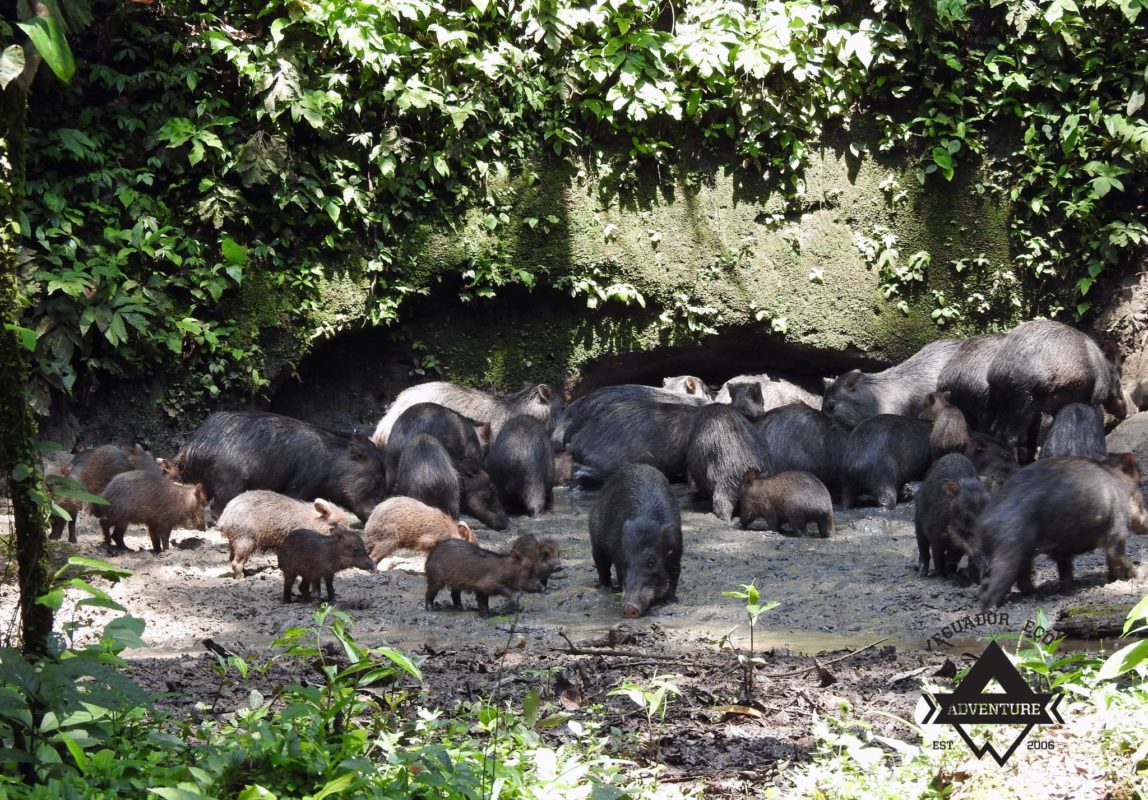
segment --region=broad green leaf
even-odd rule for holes
[[[229,264],[241,267],[247,264],[248,258],[246,249],[229,236],[225,236],[222,240],[221,245],[221,249],[224,257]],[[237,284],[240,280],[236,278]]]
[[[24,48],[19,45],[9,45],[0,56],[0,90],[4,89],[10,83],[21,75],[25,66]]]
[[[5,323],[5,328],[10,331],[16,333],[24,349],[30,351],[34,351],[37,343],[38,337],[35,331],[10,323]]]
[[[1113,678],[1131,670],[1148,659],[1148,640],[1141,640],[1125,646],[1107,658],[1098,674],[1098,678],[1103,679]]]
[[[29,37],[45,62],[62,82],[69,82],[75,71],[75,65],[72,53],[64,35],[63,29],[57,20],[50,16],[36,16],[32,20],[16,23]]]

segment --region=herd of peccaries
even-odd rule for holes
[[[676,597],[683,545],[679,507],[669,482],[687,481],[693,496],[709,500],[718,519],[802,535],[813,524],[821,537],[834,536],[833,505],[894,507],[906,485],[917,481],[915,519],[920,575],[954,576],[964,558],[985,610],[1000,605],[1013,585],[1031,592],[1033,556],[1044,553],[1056,562],[1062,591],[1071,591],[1074,556],[1103,547],[1109,581],[1131,577],[1125,550],[1128,532],[1148,533],[1138,465],[1132,455],[1106,453],[1105,413],[1118,421],[1136,410],[1121,386],[1119,353],[1065,324],[1031,320],[1008,333],[933,342],[902,363],[874,374],[854,370],[825,383],[823,398],[770,375],[739,375],[714,392],[694,376],[666,378],[662,388],[632,384],[602,387],[566,404],[562,392],[542,383],[503,397],[438,381],[404,389],[370,435],[340,433],[285,416],[253,411],[215,412],[196,430],[173,462],[155,458],[142,447],[107,445],[82,452],[60,470],[108,502],[88,508],[100,521],[108,550],[124,549],[127,525],[146,524],[154,552],[166,550],[173,526],[204,526],[206,502],[228,542],[236,580],[253,551],[275,551],[284,577],[283,601],[291,602],[297,579],[301,596],[334,598],[333,575],[346,567],[374,570],[379,560],[401,549],[426,552],[426,608],[433,611],[440,589],[449,588],[454,606],[462,609],[462,591],[474,592],[480,613],[490,614],[489,597],[544,591],[550,575],[560,567],[559,545],[552,537],[518,536],[505,553],[482,548],[462,512],[493,530],[507,530],[510,512],[538,517],[550,508],[556,482],[601,488],[589,516],[589,544],[601,587],[621,589],[621,616],[636,617]],[[71,514],[70,541],[81,503],[60,493],[56,502]],[[51,537],[60,538],[65,520],[56,518]]]

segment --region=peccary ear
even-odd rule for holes
[[[684,383],[687,393],[693,394],[699,392],[699,382],[692,377],[688,377]]]
[[[855,390],[859,383],[863,373],[859,369],[855,369],[846,374],[843,385],[845,389],[851,391]]]
[[[176,468],[170,460],[165,458],[160,458],[156,460],[164,476],[174,479],[179,476],[178,475]]]
[[[951,403],[951,391],[945,391],[940,394],[941,398],[947,403]]]
[[[835,378],[825,377],[823,379],[823,388],[827,389],[835,382]]]
[[[764,398],[762,388],[760,383],[754,381],[749,391],[750,399],[764,405]]]
[[[315,510],[319,513],[320,517],[326,519],[330,517],[331,513],[331,504],[327,501],[318,497],[313,503]]]
[[[481,446],[484,450],[488,450],[491,443],[491,426],[489,422],[485,422],[475,426],[475,432]]]
[[[464,459],[458,463],[458,469],[467,477],[475,477],[482,471],[481,466],[471,459]]]
[[[543,402],[549,404],[552,398],[553,390],[546,384],[539,384],[536,389],[536,392]]]
[[[1100,344],[1104,357],[1118,366],[1122,364],[1122,355],[1118,343],[1112,340],[1105,340]]]
[[[754,482],[757,478],[759,474],[758,469],[751,467],[746,470],[743,474],[742,481],[742,486],[744,487]]]
[[[1120,470],[1131,476],[1139,479],[1140,475],[1140,470],[1135,456],[1131,453],[1118,454],[1119,458],[1119,466]]]
[[[476,540],[472,530],[467,522],[463,521],[458,523],[457,528],[457,532],[460,539],[470,542],[475,542]]]
[[[942,489],[951,497],[957,497],[960,493],[960,485],[958,481],[950,480],[946,480],[942,482]]]

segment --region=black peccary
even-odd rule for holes
[[[1023,445],[1027,460],[1031,460],[1036,448],[1032,433],[1042,413],[1054,414],[1063,406],[1076,401],[1098,409],[1105,408],[1121,420],[1130,412],[1121,385],[1121,363],[1118,352],[1112,346],[1103,349],[1085,334],[1062,323],[1046,320],[1023,322],[1006,336],[988,370],[989,397],[992,422],[989,432],[1010,445]]]
[[[507,421],[492,446],[485,463],[485,468],[496,488],[504,509],[524,509],[532,518],[536,518],[552,505],[555,467],[553,449],[545,427],[535,417],[519,416]]]
[[[459,520],[461,491],[458,472],[449,454],[437,438],[427,433],[419,433],[407,442],[400,455],[394,486],[395,494],[413,498],[443,511],[453,520]]]
[[[336,572],[355,567],[370,571],[374,571],[377,565],[369,556],[361,535],[338,524],[331,524],[327,535],[311,529],[298,529],[288,534],[277,549],[277,562],[284,575],[283,603],[291,603],[294,580],[300,578],[300,591],[304,601],[310,601],[312,591],[317,599],[321,598],[320,582],[325,582],[328,601],[334,603],[333,577]]]
[[[841,462],[848,432],[825,413],[804,403],[792,403],[771,410],[754,423],[774,471],[801,471],[813,474],[834,494],[839,494],[841,485]]]
[[[554,449],[560,450],[567,446],[585,425],[592,421],[600,419],[613,409],[616,404],[637,402],[679,404],[694,407],[706,404],[709,399],[703,396],[636,384],[625,384],[600,388],[572,401],[566,406],[554,427],[551,438]]]
[[[746,528],[755,520],[763,520],[767,530],[781,532],[781,525],[786,522],[796,535],[804,535],[809,522],[817,525],[819,537],[828,538],[834,534],[835,528],[832,513],[832,499],[826,486],[812,473],[797,471],[784,471],[768,476],[761,476],[757,469],[748,469],[743,476],[740,495],[740,527]]]
[[[983,433],[971,433],[964,454],[971,460],[979,475],[990,479],[994,487],[999,487],[1020,468],[1016,458],[1015,449],[1007,446],[1001,441]]]
[[[878,506],[889,510],[895,506],[900,486],[905,482],[919,480],[923,477],[931,462],[929,438],[932,426],[926,421],[897,415],[883,414],[867,418],[851,431],[846,441],[843,457],[842,507],[846,509],[853,507],[862,495],[869,495]]]
[[[622,592],[621,616],[635,619],[645,613],[652,604],[674,600],[680,576],[683,544],[679,509],[665,476],[653,466],[633,463],[616,471],[605,484],[589,516],[589,531],[593,558],[601,586],[612,589],[611,566],[616,573]]]
[[[1075,455],[1079,456],[1104,455],[1108,452],[1103,425],[1102,415],[1093,406],[1081,403],[1070,403],[1058,410],[1040,448],[1040,458]]]
[[[731,520],[737,508],[741,492],[742,477],[749,468],[763,472],[772,472],[772,466],[755,428],[744,416],[731,406],[715,404],[698,409],[687,445],[687,458],[689,477],[699,496],[712,498],[712,507],[714,515],[727,522]]]
[[[406,410],[417,403],[430,402],[452,409],[464,417],[477,423],[490,423],[492,440],[506,421],[521,414],[538,418],[550,431],[565,405],[562,392],[545,384],[529,385],[521,391],[507,395],[498,395],[445,382],[428,382],[403,390],[388,409],[378,424],[371,439],[381,447],[387,445],[392,426]]]
[[[929,344],[905,361],[878,373],[865,373],[855,369],[833,380],[827,379],[821,410],[848,428],[853,428],[864,419],[880,414],[893,414],[917,417],[923,397],[936,389],[938,375],[962,344],[961,340],[940,340]]]
[[[989,495],[973,463],[962,453],[950,453],[937,460],[927,472],[923,485],[916,498],[914,522],[919,555],[918,575],[927,578],[931,556],[936,575],[944,577],[955,571],[963,556],[968,556],[970,578],[975,582],[979,580],[981,568],[980,553],[975,536],[976,521],[989,499]]]
[[[455,411],[435,403],[416,403],[405,410],[396,420],[389,434],[385,451],[385,465],[389,483],[392,490],[397,479],[399,458],[407,444],[419,434],[426,433],[436,438],[455,462],[469,459],[477,463],[482,463],[490,443],[490,423],[475,424]]]
[[[1014,582],[1025,592],[1033,591],[1032,562],[1036,554],[1048,554],[1057,564],[1061,592],[1071,591],[1073,580],[1073,556],[1101,547],[1105,549],[1108,581],[1130,578],[1131,567],[1124,553],[1129,529],[1141,534],[1148,532],[1146,515],[1139,487],[1140,471],[1132,454],[1116,454],[1105,457],[1062,456],[1039,460],[1016,472],[992,498],[978,519],[977,538],[989,568],[989,581],[980,599],[984,611],[1000,605]]]
[[[544,587],[537,573],[537,564],[529,555],[538,552],[539,544],[534,535],[526,534],[516,539],[507,553],[503,554],[488,550],[470,542],[454,539],[443,541],[436,545],[427,558],[425,569],[427,584],[423,607],[428,611],[434,611],[434,599],[443,587],[450,587],[453,606],[457,609],[463,609],[461,591],[474,591],[480,615],[485,617],[490,615],[489,598],[493,595],[501,595],[512,600],[521,592],[538,593],[544,591]]]
[[[650,464],[672,479],[685,478],[687,445],[695,414],[704,406],[692,406],[675,403],[654,403],[646,401],[622,401],[611,405],[586,423],[570,441],[570,451],[574,461],[573,480],[578,483],[601,483],[619,468],[632,463]]]
[[[387,496],[383,455],[365,435],[337,433],[294,418],[263,412],[215,412],[198,428],[178,455],[176,462],[182,481],[203,483],[217,519],[231,499],[243,491],[263,489],[308,501],[321,497],[349,509],[364,522],[373,508]]]
[[[988,377],[989,367],[996,356],[1005,338],[1005,334],[982,334],[965,340],[943,368],[937,378],[937,392],[949,392],[951,403],[961,410],[969,427],[977,431],[987,431],[991,422]]]

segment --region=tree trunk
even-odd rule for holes
[[[37,426],[26,396],[30,356],[15,331],[0,327],[0,470],[7,476],[14,519],[16,560],[18,565],[19,599],[24,652],[31,660],[47,654],[53,623],[53,611],[34,601],[48,589],[49,574],[46,551],[47,512],[40,455],[36,445]],[[24,74],[10,83],[0,94],[0,323],[19,324],[23,302],[18,272],[18,249],[23,232],[18,228],[23,203],[26,156],[26,113],[28,88],[40,59],[29,53]]]

